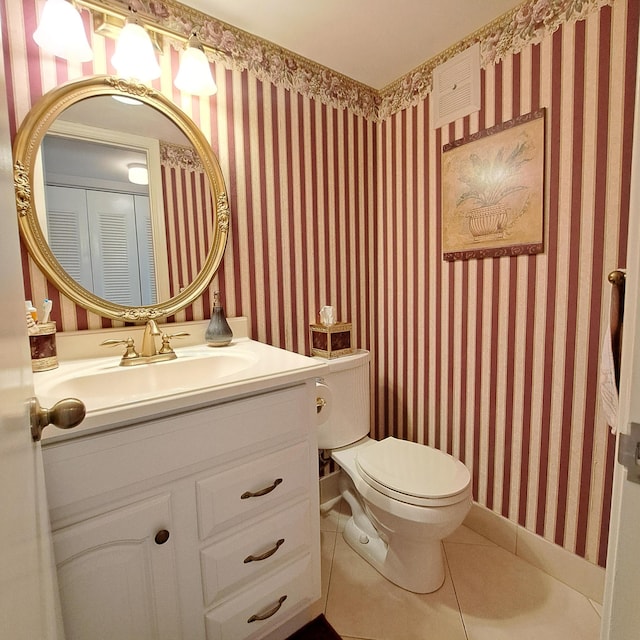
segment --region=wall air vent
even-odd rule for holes
[[[431,95],[432,128],[438,128],[455,120],[470,114],[480,109],[480,45],[477,43],[435,68],[433,72],[433,89]]]

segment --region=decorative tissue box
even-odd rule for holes
[[[34,372],[47,371],[58,367],[57,351],[56,346],[56,323],[52,320],[51,322],[41,323],[29,328],[29,338],[31,355],[32,369]]]
[[[310,324],[310,338],[312,355],[331,359],[347,355],[353,353],[352,342],[352,323],[337,323],[332,325],[314,324]]]

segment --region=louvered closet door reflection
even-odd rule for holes
[[[68,187],[46,186],[47,230],[49,243],[57,259],[70,276],[84,287],[99,296],[113,302],[129,306],[154,304],[157,300],[149,199],[145,196]]]
[[[120,304],[131,306],[142,304],[134,198],[130,194],[96,191],[87,191],[87,204],[91,250],[91,260],[95,294],[101,297]]]
[[[136,218],[138,260],[140,277],[141,301],[143,305],[154,304],[158,301],[157,297],[155,259],[150,204],[149,196],[133,195]]]
[[[49,245],[57,260],[69,275],[73,279],[86,289],[93,290],[89,241],[89,235],[86,204],[86,194],[84,189],[54,186],[46,186],[47,233]]]

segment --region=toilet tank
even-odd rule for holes
[[[323,399],[326,404],[320,408],[317,415],[318,421],[318,449],[335,449],[355,442],[368,435],[370,430],[370,400],[369,351],[357,350],[354,354],[329,360],[318,358],[329,365],[329,372],[322,378],[317,379],[316,390],[321,406]]]

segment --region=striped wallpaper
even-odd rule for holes
[[[300,353],[308,352],[308,326],[324,303],[336,306],[340,319],[353,322],[356,345],[372,349],[374,436],[394,435],[435,446],[459,456],[472,470],[475,497],[478,502],[592,562],[604,565],[613,457],[612,439],[597,409],[598,346],[607,311],[607,272],[625,263],[634,77],[637,51],[638,2],[616,0],[580,21],[572,22],[482,70],[482,110],[436,131],[429,127],[429,99],[375,121],[259,79],[251,73],[213,65],[219,93],[209,100],[183,96],[172,86],[179,55],[168,47],[161,59],[162,77],[153,85],[194,118],[218,154],[230,196],[233,226],[223,262],[208,292],[174,319],[208,318],[213,290],[221,289],[227,315],[248,315],[253,337]],[[545,106],[547,125],[545,251],[537,256],[446,263],[441,259],[439,175],[441,147],[448,142]],[[114,42],[92,35],[95,61],[75,66],[41,54],[31,38],[41,0],[0,0],[11,125],[14,132],[34,101],[62,81],[88,74],[109,72]],[[113,325],[81,309],[56,292],[24,254],[25,288],[30,299],[54,298],[58,324],[64,331]]]
[[[395,114],[381,123],[377,143],[377,221],[378,293],[374,351],[377,374],[375,436],[390,434],[439,447],[462,459],[472,470],[474,497],[479,503],[595,563],[605,564],[614,440],[598,411],[598,367],[601,330],[607,322],[608,271],[625,264],[634,79],[637,47],[638,3],[617,2],[527,48],[482,71],[482,106],[479,112],[433,132],[429,127],[429,101]],[[545,252],[541,255],[447,263],[442,260],[440,208],[440,157],[443,144],[542,107],[547,109]]]
[[[161,142],[161,174],[163,193],[164,219],[169,279],[169,294],[174,296],[191,283],[203,267],[213,236],[213,222],[214,218],[213,201],[209,184],[202,165],[194,166],[191,154],[193,148],[182,148],[176,145]]]

